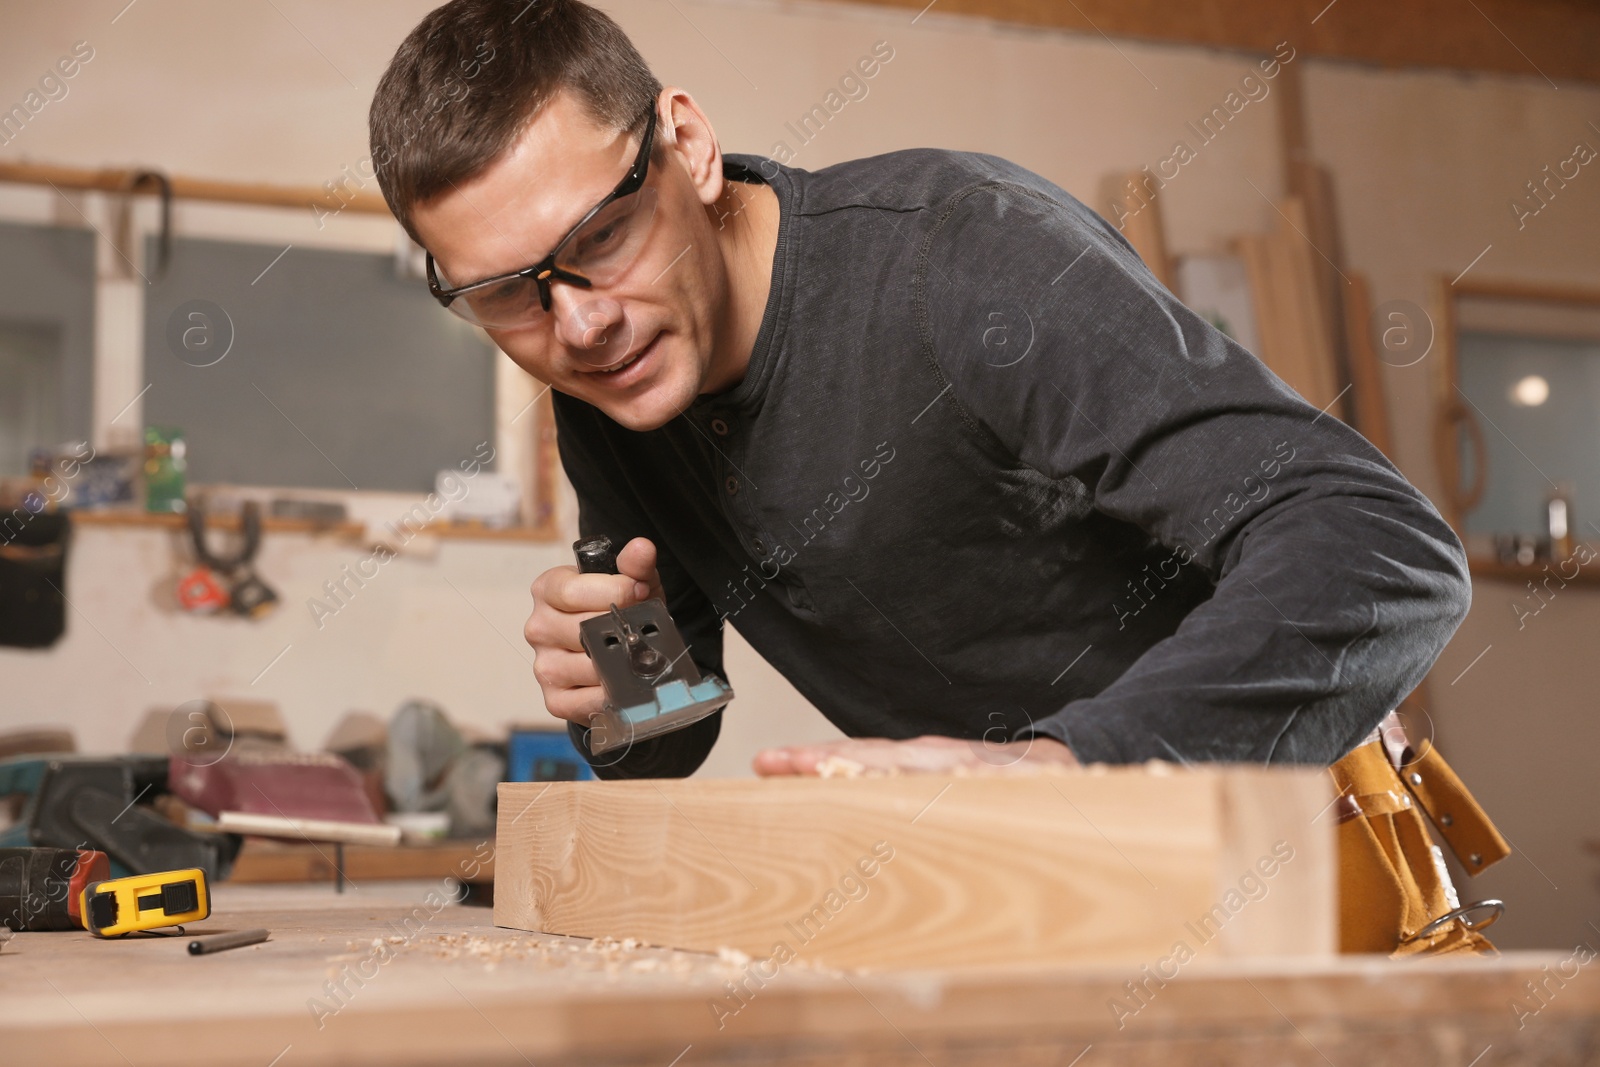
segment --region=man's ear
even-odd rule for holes
[[[669,86],[663,92],[660,105],[662,114],[658,118],[658,139],[685,170],[702,203],[710,207],[721,197],[725,184],[722,154],[713,128],[702,110],[686,90]]]

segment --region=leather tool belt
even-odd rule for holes
[[[1429,740],[1413,749],[1398,718],[1392,711],[1370,738],[1328,769],[1340,794],[1333,807],[1338,819],[1340,952],[1348,953],[1385,953],[1397,958],[1425,954],[1496,951],[1481,931],[1499,917],[1505,906],[1496,899],[1461,905],[1440,849],[1429,834],[1429,821],[1471,877],[1509,855],[1511,847]]]

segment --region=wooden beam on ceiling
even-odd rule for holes
[[[834,2],[972,16],[1008,23],[1117,37],[1268,53],[1285,40],[1301,55],[1374,64],[1388,68],[1426,68],[1529,76],[1555,84],[1564,81],[1600,82],[1600,6],[1578,0],[1185,0],[937,0],[933,6],[925,0],[830,0]]]

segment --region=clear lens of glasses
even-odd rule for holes
[[[648,186],[610,203],[565,240],[555,253],[556,266],[588,279],[593,285],[603,287],[617,282],[636,261],[648,239],[656,213],[658,197],[655,190]],[[449,309],[474,324],[491,328],[514,328],[532,324],[544,314],[536,278],[512,277],[461,293],[451,304]],[[434,266],[441,287],[454,288],[453,283]],[[563,284],[559,279],[551,279],[552,283]]]

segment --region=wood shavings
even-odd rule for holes
[[[1083,773],[1106,773],[1103,764],[1085,768],[1075,764],[1041,760],[1024,760],[1025,752],[983,745],[975,741],[970,743],[979,761],[975,763],[951,757],[949,751],[939,748],[920,750],[913,746],[898,755],[900,762],[887,766],[871,766],[840,755],[830,755],[817,762],[816,773],[820,778],[886,778],[927,774],[958,778],[1037,775],[1071,776]],[[1157,774],[1168,773],[1171,765],[1161,764]]]
[[[717,957],[721,962],[741,968],[746,967],[751,961],[752,957],[743,951],[727,946],[722,946],[717,949]]]
[[[830,755],[817,763],[817,776],[824,778],[856,778],[865,776],[869,770],[865,765],[845,757],[834,755]]]
[[[588,941],[536,935],[490,936],[458,934],[442,934],[409,942],[400,951],[410,953],[422,952],[437,959],[477,962],[490,972],[500,966],[531,967],[542,970],[560,969],[599,975],[613,980],[629,973],[656,973],[664,975],[687,975],[704,967],[705,956],[652,947],[638,939],[602,937]]]

